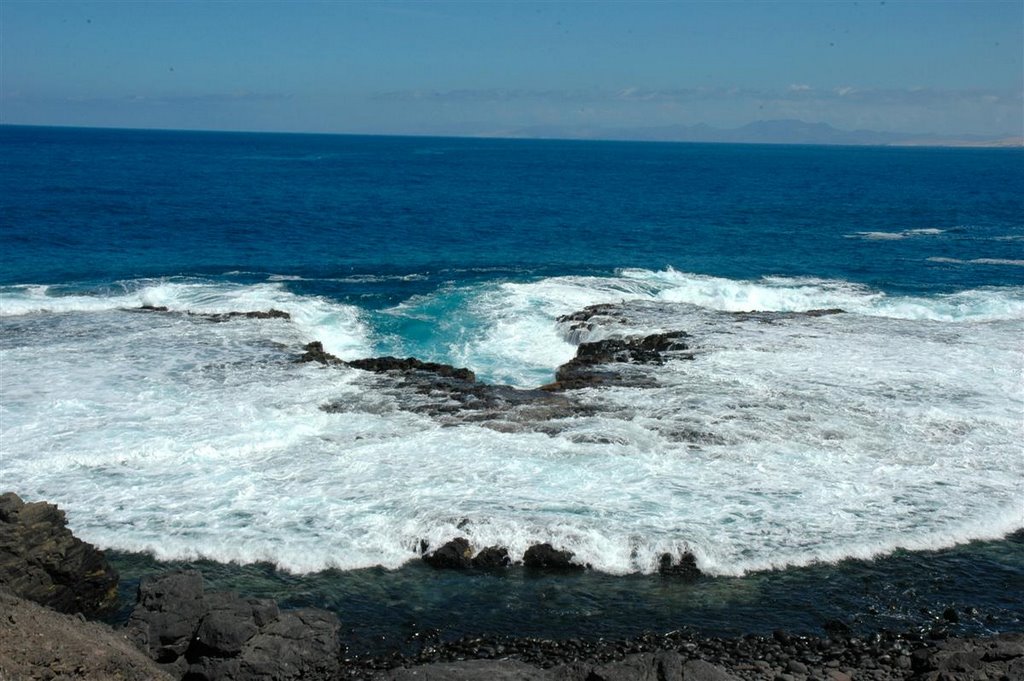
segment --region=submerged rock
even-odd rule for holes
[[[138,600],[127,626],[128,636],[166,671],[180,678],[206,679],[210,681],[248,681],[335,678],[340,666],[339,622],[333,613],[311,608],[281,612],[274,601],[267,599],[244,599],[231,592],[205,593],[201,574],[195,570],[169,573],[145,580],[139,586]]]
[[[45,502],[26,503],[16,494],[10,492],[0,495],[0,586],[16,595],[66,613],[98,614],[116,606],[118,574],[108,563],[102,551],[76,538],[66,526],[66,514],[56,506]]]

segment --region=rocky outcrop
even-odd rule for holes
[[[99,614],[116,606],[118,575],[98,549],[74,537],[67,527],[65,513],[54,505],[44,502],[26,503],[15,493],[0,494],[0,587],[16,595],[65,613]]]
[[[663,575],[677,577],[689,580],[694,580],[703,575],[697,566],[695,557],[691,552],[686,552],[677,558],[668,553],[663,553],[659,559],[659,573]]]
[[[840,314],[845,314],[845,310],[838,308],[828,308],[826,309],[815,309],[799,312],[761,311],[754,310],[750,311],[734,312],[730,313],[736,321],[754,321],[766,324],[775,324],[795,319],[808,317],[815,318]]]
[[[424,562],[433,567],[441,569],[465,569],[473,566],[472,557],[472,549],[467,539],[457,538],[448,542],[433,552],[425,554],[422,558]]]
[[[932,646],[919,648],[910,654],[910,665],[916,679],[927,681],[972,681],[976,679],[1024,679],[1024,633],[998,635],[989,639],[958,638],[941,641]]]
[[[327,365],[333,364],[338,365],[345,364],[341,359],[325,351],[320,341],[313,341],[304,346],[304,353],[296,360],[301,363],[316,362]]]
[[[472,566],[478,569],[493,570],[504,568],[511,565],[511,559],[506,548],[498,546],[492,546],[483,548],[472,560]]]
[[[621,365],[659,365],[664,363],[666,352],[676,353],[676,357],[683,359],[693,359],[693,355],[680,352],[689,349],[684,339],[690,337],[683,331],[674,331],[639,337],[606,339],[597,341],[580,343],[577,349],[576,357],[558,368],[555,381],[542,387],[545,391],[560,391],[607,385],[625,385],[641,387],[652,385],[652,379],[646,375],[632,375],[623,371]]]
[[[39,679],[75,679],[79,681],[173,681],[173,677],[164,672],[120,633],[101,623],[84,621],[81,617],[63,614],[0,590],[0,679],[20,680]]]
[[[235,311],[224,313],[206,313],[186,311],[183,314],[213,322],[225,322],[236,318],[251,319],[276,319],[291,320],[291,315],[287,312],[272,308],[266,311]],[[167,306],[157,306],[146,304],[128,311],[155,312],[164,313],[171,312]]]
[[[418,372],[430,374],[440,377],[454,379],[467,382],[475,382],[476,378],[474,373],[470,370],[465,368],[458,368],[450,365],[431,362],[424,362],[412,357],[403,359],[387,356],[386,357],[368,358],[348,362],[348,365],[354,368],[377,373],[386,373],[393,372],[406,375]]]
[[[566,397],[539,390],[524,390],[505,385],[496,385],[478,382],[472,370],[410,358],[379,357],[356,360],[344,364],[350,367],[377,374],[377,390],[392,395],[398,408],[435,417],[447,424],[473,423],[504,431],[512,431],[536,428],[540,423],[586,414],[587,410]],[[322,347],[316,347],[310,352],[311,343],[301,361],[320,361],[324,363],[341,363],[330,355],[321,359]],[[321,409],[330,413],[347,412],[355,407],[349,400],[343,400],[322,405]]]
[[[422,560],[432,567],[439,569],[470,569],[493,570],[500,569],[510,566],[512,562],[507,549],[500,546],[494,546],[486,547],[474,555],[472,546],[466,538],[457,538],[448,542],[433,552],[426,553],[422,556]]]
[[[225,322],[236,318],[253,319],[276,319],[291,320],[291,315],[286,312],[272,308],[266,311],[226,312],[228,313],[199,313],[189,312],[189,316],[196,316],[212,322]]]
[[[571,551],[555,549],[550,543],[543,543],[530,546],[526,551],[523,558],[523,563],[527,568],[552,571],[570,571],[583,570],[585,566],[572,562],[574,555]]]
[[[129,638],[163,669],[177,678],[202,679],[209,681],[262,681],[296,679],[330,679],[337,675],[340,663],[339,622],[333,613],[312,608],[281,612],[272,600],[242,598],[231,592],[205,593],[201,574],[195,571],[167,573],[140,583],[137,605],[130,617],[127,627]]]

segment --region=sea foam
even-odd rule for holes
[[[267,561],[294,572],[379,565],[394,568],[416,558],[420,540],[435,545],[465,535],[477,548],[500,543],[519,559],[530,544],[545,541],[573,551],[579,561],[614,574],[655,571],[660,554],[692,551],[703,571],[723,575],[943,546],[1002,535],[1022,527],[1024,364],[1019,344],[1024,314],[1020,289],[984,289],[926,298],[892,296],[841,281],[775,278],[741,282],[674,271],[624,270],[610,277],[562,277],[445,288],[374,317],[347,304],[290,293],[282,282],[245,286],[203,282],[135,282],[103,295],[71,295],[40,288],[7,289],[3,299],[1,436],[4,486],[66,507],[73,530],[101,546],[150,552],[162,559],[207,557],[238,562]],[[294,362],[303,344],[318,338],[347,358],[370,355],[391,343],[376,325],[406,319],[435,328],[422,344],[434,360],[458,361],[483,375],[530,387],[546,382],[575,349],[558,317],[595,303],[613,303],[619,310],[583,333],[583,340],[675,329],[689,331],[692,360],[672,360],[651,370],[652,386],[579,391],[580,416],[504,432],[469,424],[452,427],[408,410],[366,372]],[[292,321],[243,319],[217,324],[183,311],[214,313],[274,307],[289,312]],[[848,313],[817,317],[789,313],[833,307]],[[131,312],[141,304],[167,305],[169,314]],[[777,316],[735,314],[752,309],[775,311]],[[346,405],[332,414],[319,408],[327,403]]]

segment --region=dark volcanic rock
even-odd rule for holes
[[[683,667],[681,658],[678,653],[667,651],[656,653],[643,653],[626,656],[624,659],[610,662],[595,666],[586,677],[587,681],[661,681],[665,679],[679,679],[683,673]]]
[[[426,646],[419,654],[408,658],[400,654],[353,663],[342,670],[343,679],[512,679],[566,681],[630,680],[725,681],[774,679],[784,681],[847,681],[854,679],[933,681],[974,681],[978,679],[1023,679],[1024,664],[1024,634],[1014,633],[976,639],[951,639],[940,642],[923,642],[918,632],[899,634],[882,630],[865,639],[851,636],[824,638],[777,633],[769,637],[753,635],[724,639],[703,637],[691,631],[679,630],[662,634],[643,634],[628,640],[588,640],[466,636],[458,640]]]
[[[128,636],[165,670],[180,678],[203,679],[210,681],[263,681],[293,679],[330,679],[337,674],[340,662],[339,623],[334,613],[313,609],[280,612],[274,601],[263,599],[244,599],[231,592],[204,593],[201,574],[194,570],[167,574],[144,580],[140,585],[137,605],[128,622]]]
[[[272,308],[266,311],[236,311],[224,313],[205,313],[188,311],[184,313],[192,317],[196,317],[213,322],[225,322],[236,318],[255,319],[279,319],[290,320],[292,316],[287,312]],[[170,311],[167,306],[155,306],[146,304],[129,311],[158,312],[166,313]]]
[[[14,493],[0,494],[0,586],[19,596],[53,608],[61,612],[95,614],[116,606],[118,574],[107,562],[102,552],[75,537],[66,526],[65,514],[54,505],[43,502],[26,503]]]
[[[267,311],[255,311],[239,312],[217,313],[198,313],[188,312],[190,316],[200,317],[208,321],[215,322],[225,322],[236,318],[257,319],[278,319],[291,320],[290,314],[273,308]]]
[[[506,548],[498,546],[493,546],[482,549],[472,560],[473,567],[480,569],[498,569],[508,567],[511,563],[510,557]]]
[[[464,569],[472,567],[472,549],[468,541],[463,538],[457,538],[448,542],[433,552],[423,555],[422,560],[434,568],[449,569]]]
[[[447,378],[453,378],[461,381],[472,382],[476,380],[475,374],[468,369],[454,367],[450,365],[422,361],[412,357],[403,359],[388,356],[384,357],[360,359],[348,363],[351,367],[376,373],[395,372],[406,374],[413,372],[424,372]]]
[[[568,390],[605,385],[649,385],[650,378],[632,378],[612,367],[623,364],[660,365],[666,361],[662,353],[687,350],[684,340],[689,335],[681,331],[675,331],[634,338],[615,338],[582,343],[578,346],[576,357],[558,368],[555,382],[542,387],[543,390],[554,391]],[[692,359],[692,355],[680,355],[681,358]]]
[[[313,608],[304,608],[284,612],[275,620],[262,627],[256,635],[247,642],[240,655],[241,673],[237,679],[259,681],[277,681],[283,679],[317,680],[335,679],[339,666],[339,621],[333,613]]]
[[[557,550],[549,542],[530,546],[524,554],[523,563],[528,568],[550,570],[581,570],[585,567],[571,561],[574,555],[571,551]]]
[[[738,321],[754,321],[766,324],[775,324],[789,320],[805,317],[815,318],[840,314],[845,314],[845,310],[838,308],[830,308],[826,309],[812,309],[807,311],[801,312],[760,311],[756,310],[729,313]]]
[[[692,553],[686,552],[676,559],[670,553],[665,553],[660,556],[659,563],[659,573],[663,575],[667,575],[680,577],[691,580],[696,579],[702,575],[696,564],[696,560]]]
[[[406,669],[396,669],[376,677],[382,681],[556,681],[559,677],[548,671],[516,660],[469,660],[461,662],[428,664]]]
[[[542,422],[582,415],[590,411],[562,395],[553,395],[542,390],[524,390],[505,385],[494,385],[478,382],[473,372],[468,369],[407,358],[382,357],[362,359],[347,363],[351,367],[379,374],[377,390],[394,396],[398,409],[437,417],[447,424],[473,423],[504,431],[514,431],[539,428]],[[330,413],[347,412],[354,407],[348,400],[322,404],[321,409]]]
[[[302,363],[311,362],[318,362],[324,364],[343,364],[344,362],[337,357],[325,351],[320,341],[313,341],[304,346],[305,353],[299,357],[297,361]]]
[[[207,610],[201,573],[195,571],[169,573],[152,578],[142,580],[138,590],[136,607],[131,614],[127,627],[129,638],[155,661],[165,666],[169,672],[182,674],[187,666],[184,656],[190,645]]]

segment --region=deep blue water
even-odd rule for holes
[[[946,292],[986,286],[1024,283],[1022,267],[928,261],[1024,258],[1024,151],[999,149],[920,149],[453,139],[1,127],[0,207],[3,217],[3,283],[101,282],[118,278],[256,271],[325,278],[354,273],[428,274],[430,279],[412,288],[423,289],[492,269],[512,277],[604,272],[623,267],[664,268],[735,278],[784,275],[843,279],[894,292]],[[866,239],[850,235],[942,229],[934,238]],[[326,293],[351,298],[364,292],[346,286]],[[392,300],[410,292],[402,287],[382,294]]]
[[[412,629],[559,636],[622,636],[686,625],[725,635],[785,627],[807,632],[836,617],[863,629],[933,626],[946,606],[961,609],[964,631],[1024,629],[1024,513],[1024,152],[1018,149],[922,149],[373,137],[0,127],[0,488],[62,505],[76,534],[113,551],[127,599],[138,578],[169,566],[200,565],[213,585],[338,610],[355,651],[399,646]],[[373,354],[409,355],[471,367],[482,379],[528,387],[546,383],[576,350],[556,317],[590,304],[633,302],[626,330],[680,329],[692,332],[696,359],[661,366],[658,390],[584,392],[576,419],[492,429],[409,414],[398,391],[345,370],[295,365],[301,346],[315,339],[346,360]],[[458,533],[520,552],[529,542],[550,541],[574,551],[597,569],[573,576],[434,572],[413,551],[425,536],[435,545]],[[692,550],[708,576],[686,584],[651,574],[661,551]],[[288,310],[291,322],[240,320],[213,325],[199,314],[272,308]],[[819,319],[736,317],[738,311],[798,312],[838,306],[849,314]],[[140,305],[167,306],[167,315],[133,313]],[[325,416],[320,403],[348,405]]]

